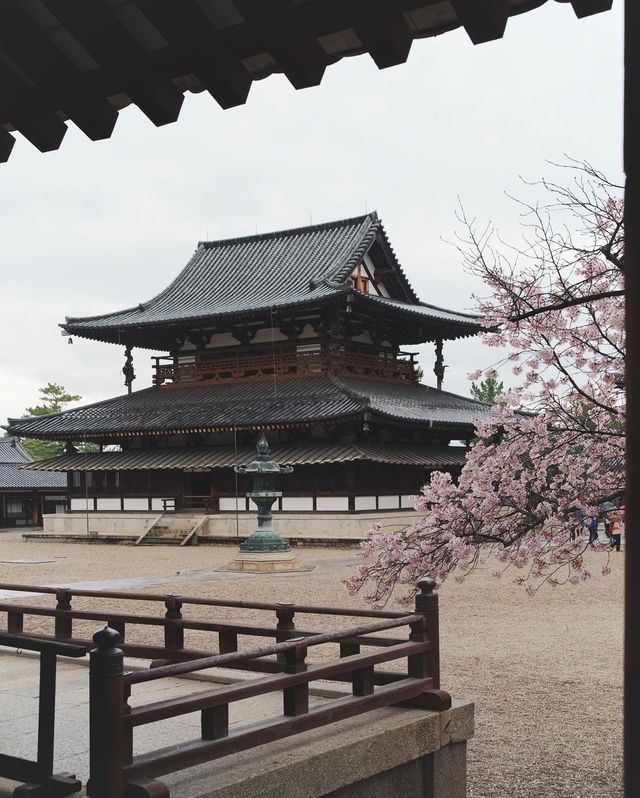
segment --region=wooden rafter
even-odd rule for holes
[[[251,83],[251,77],[242,63],[230,48],[225,37],[212,24],[198,5],[191,0],[183,0],[178,4],[168,3],[164,0],[137,0],[138,6],[166,39],[170,47],[188,54],[189,68],[196,76],[202,85],[214,98],[222,108],[228,108],[242,104],[246,101]]]
[[[577,17],[581,18],[598,13],[610,10],[612,6],[613,0],[571,0],[571,4]]]
[[[474,45],[501,38],[504,33],[509,12],[507,0],[449,0]]]
[[[49,97],[53,108],[57,107],[64,108],[70,119],[92,140],[105,139],[111,135],[118,115],[114,106],[104,98],[84,73],[77,70],[72,65],[42,32],[18,9],[9,4],[3,10],[5,25],[0,26],[0,49],[22,73],[37,85],[41,91]]]
[[[48,0],[48,7],[99,64],[109,69],[121,84],[121,88],[139,107],[142,112],[157,126],[172,122],[177,119],[183,100],[183,94],[172,81],[151,68],[146,50],[139,44],[110,10],[97,0],[86,0],[82,3],[70,3],[65,0]]]

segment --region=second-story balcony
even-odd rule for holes
[[[216,357],[211,350],[201,355],[185,356],[175,359],[169,356],[155,358],[153,384],[158,386],[170,383],[201,382],[222,383],[234,381],[273,379],[274,374],[278,377],[319,375],[331,371],[337,375],[367,377],[396,381],[418,381],[413,353],[400,352],[395,354],[356,344],[325,343],[316,345],[310,344],[303,345],[279,344],[272,350],[261,351],[251,347],[240,348],[234,352],[225,352]]]

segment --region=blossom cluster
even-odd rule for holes
[[[476,423],[476,435],[457,482],[449,473],[433,472],[416,501],[416,520],[400,532],[373,526],[360,552],[368,561],[346,585],[352,591],[363,591],[370,602],[383,604],[397,587],[405,586],[404,599],[410,599],[417,581],[426,574],[442,581],[455,569],[460,579],[488,556],[498,561],[497,576],[512,568],[518,582],[534,593],[540,584],[583,583],[591,578],[584,555],[588,542],[581,519],[598,514],[603,503],[620,501],[624,487],[624,362],[625,346],[623,276],[624,250],[623,206],[614,186],[585,163],[580,177],[569,188],[545,183],[554,201],[545,208],[526,206],[532,218],[525,243],[508,258],[493,248],[491,231],[478,236],[472,224],[467,223],[466,265],[483,279],[491,294],[477,302],[486,326],[484,338],[489,345],[510,350],[501,367],[509,366],[519,385],[499,397],[496,405]],[[472,379],[497,377],[495,366],[468,376]],[[607,554],[601,572],[609,572]],[[561,220],[556,230],[552,224],[558,215]],[[604,552],[607,547],[597,543],[595,548]]]

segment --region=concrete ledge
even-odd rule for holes
[[[466,794],[466,742],[473,734],[473,703],[455,700],[452,708],[443,712],[386,708],[266,745],[158,779],[167,783],[174,798],[366,798],[463,798]]]
[[[380,523],[389,530],[402,529],[417,518],[414,510],[382,510],[378,511],[332,513],[324,512],[274,512],[274,526],[284,539],[308,542],[323,539],[347,543],[364,539],[372,523]],[[88,518],[86,513],[76,512],[44,515],[43,521],[45,535],[87,536],[87,521],[90,530],[98,532],[100,537],[125,537],[131,535],[139,536],[148,531],[159,518],[158,512],[132,511],[121,512],[91,511]],[[208,519],[198,534],[199,541],[215,542],[219,540],[247,539],[255,529],[255,513],[241,513],[237,519],[233,512],[209,514]],[[162,524],[178,529],[182,523],[185,530],[190,530],[198,517],[185,514],[163,516]]]

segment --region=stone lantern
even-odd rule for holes
[[[292,473],[293,467],[280,465],[271,459],[268,443],[263,433],[257,444],[257,458],[246,466],[236,466],[234,470],[239,474],[249,474],[253,476],[253,489],[246,494],[258,507],[258,527],[248,539],[241,544],[240,552],[276,552],[290,551],[290,545],[282,539],[272,525],[272,515],[271,508],[276,499],[282,496],[282,492],[275,489],[277,485],[277,475]]]
[[[283,493],[277,489],[278,474],[287,474],[293,472],[293,467],[280,465],[271,459],[268,442],[263,433],[257,444],[257,457],[248,466],[235,466],[235,473],[253,475],[253,488],[246,495],[255,502],[258,508],[257,518],[258,526],[248,539],[241,544],[239,556],[227,567],[232,570],[266,572],[299,570],[296,560],[288,543],[282,539],[272,524],[272,505]]]

